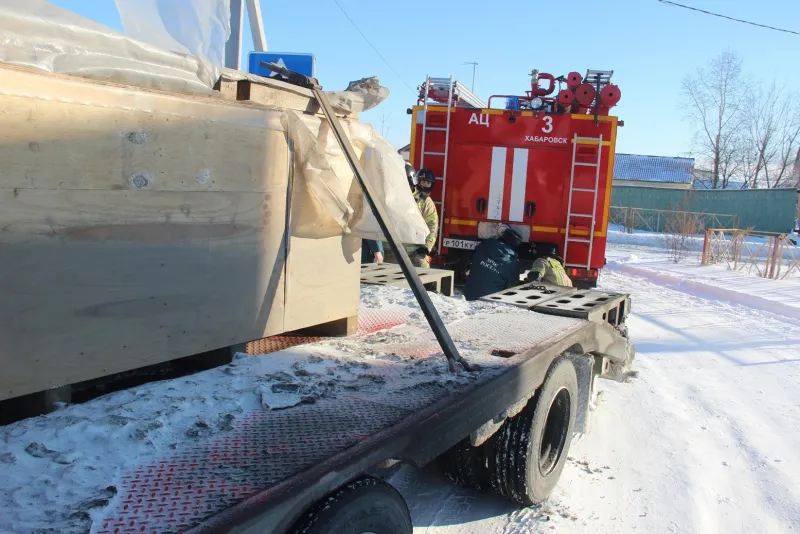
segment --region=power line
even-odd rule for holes
[[[757,23],[736,18],[716,13],[685,5],[670,1],[671,0],[656,0],[662,3],[699,12],[706,14],[742,23],[767,29],[796,35],[800,35],[800,32],[778,28],[771,26]]]
[[[338,0],[332,0],[337,6],[355,29],[382,60],[387,66],[408,89],[416,94],[416,90],[410,86],[396,70],[392,66],[388,61],[367,37],[339,3]]]

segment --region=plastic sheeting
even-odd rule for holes
[[[389,93],[389,89],[381,86],[377,77],[371,77],[350,82],[350,83],[345,91],[325,91],[333,107],[339,111],[350,113],[357,113],[371,109],[375,107],[388,97]]]
[[[230,0],[115,0],[125,32],[129,36],[154,45],[165,50],[192,55],[198,58],[199,65],[203,67],[198,76],[208,88],[213,87],[217,80],[224,63],[225,44],[230,36]]]
[[[209,94],[216,79],[207,62],[194,55],[175,53],[121,34],[44,0],[1,0],[0,5],[0,62],[13,65],[32,67],[55,73],[74,75],[92,79],[191,94]],[[137,0],[133,3],[146,3],[141,0]]]
[[[379,226],[327,121],[318,117],[298,114],[294,111],[284,111],[282,121],[292,144],[295,161],[295,172],[293,186],[291,233],[297,237],[318,238],[329,237],[345,233],[368,239],[385,240]],[[428,229],[409,189],[405,173],[405,162],[392,146],[369,125],[347,120],[341,122],[359,158],[367,179],[374,189],[379,202],[383,203],[389,220],[401,241],[406,244],[424,244]]]

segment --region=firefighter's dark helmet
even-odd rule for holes
[[[433,191],[436,181],[435,176],[431,170],[426,168],[424,168],[416,173],[415,178],[415,184],[416,188],[425,193],[429,194]],[[422,185],[424,181],[427,185]]]
[[[501,240],[514,247],[516,247],[522,242],[522,237],[519,232],[510,226],[503,224],[499,229],[498,236]]]

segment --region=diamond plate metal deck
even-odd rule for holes
[[[246,412],[232,421],[230,430],[182,443],[174,452],[140,464],[121,474],[118,493],[104,519],[96,522],[93,531],[102,534],[117,534],[139,532],[179,533],[194,528],[209,518],[256,494],[268,500],[276,494],[263,492],[327,459],[356,445],[365,439],[409,420],[438,401],[459,399],[462,391],[490,381],[504,370],[519,364],[518,359],[490,356],[497,349],[517,353],[550,345],[554,340],[586,325],[583,321],[563,317],[539,315],[517,308],[503,307],[471,311],[447,325],[463,356],[485,368],[480,374],[460,377],[447,373],[445,360],[432,333],[422,328],[424,318],[410,315],[407,307],[384,306],[380,308],[363,308],[359,317],[362,335],[345,338],[334,338],[316,342],[320,347],[335,346],[343,350],[340,363],[352,366],[364,361],[373,362],[369,369],[370,385],[352,392],[345,386],[311,404],[303,404],[284,410],[259,410]],[[394,325],[399,319],[407,322],[383,334],[374,333]]]
[[[382,307],[379,314],[376,310],[362,305],[359,310],[357,332],[356,336],[363,336],[404,324],[408,320],[409,308],[395,305]],[[290,335],[282,334],[248,342],[245,352],[250,355],[267,354],[323,340],[325,337]]]
[[[356,397],[348,397],[278,412],[258,412],[249,415],[228,435],[203,442],[179,454],[143,465],[123,476],[115,511],[102,524],[98,534],[146,533],[178,533],[194,526],[206,518],[233,505],[265,488],[275,485],[289,476],[355,444],[369,435],[398,421],[407,414],[408,410]]]

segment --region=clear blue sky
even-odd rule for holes
[[[681,119],[680,79],[729,46],[744,58],[744,68],[765,85],[777,80],[793,90],[800,87],[800,36],[775,32],[664,5],[655,0],[583,0],[495,4],[485,1],[431,1],[338,0],[342,6],[399,75],[394,73],[361,37],[332,0],[293,1],[261,0],[269,50],[285,52],[310,52],[316,55],[317,76],[326,89],[343,89],[350,80],[375,75],[393,92],[388,100],[362,117],[380,129],[383,118],[389,140],[398,148],[409,142],[409,117],[404,111],[416,101],[415,87],[424,81],[426,74],[445,77],[452,74],[469,85],[473,68],[463,62],[478,61],[475,92],[485,99],[491,94],[522,94],[529,85],[528,73],[535,68],[558,75],[588,69],[612,69],[623,96],[615,114],[626,121],[618,136],[618,152],[677,156],[689,151],[690,129]],[[800,0],[679,0],[683,4],[800,32]],[[59,5],[117,29],[122,29],[112,0],[50,0]],[[245,48],[250,49],[250,38],[246,35]]]

